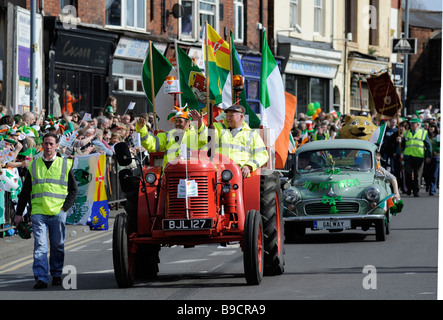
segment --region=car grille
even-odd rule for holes
[[[192,197],[188,198],[189,204],[190,214],[208,214],[208,201],[209,195],[208,180],[208,176],[192,176],[192,175],[188,177],[188,180],[195,180],[198,186],[198,197]],[[168,213],[173,215],[176,214],[184,214],[186,206],[185,199],[181,198],[177,198],[177,195],[179,180],[183,178],[168,176]]]
[[[320,203],[310,203],[305,206],[305,213],[308,215],[315,215],[330,214],[329,212],[331,208],[331,205],[318,202]],[[340,214],[358,214],[359,212],[360,206],[358,202],[336,202],[336,207],[338,211],[337,213]]]

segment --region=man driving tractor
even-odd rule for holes
[[[245,116],[245,110],[243,106],[235,104],[225,110],[226,116],[224,123],[215,122],[214,125],[216,137],[215,139],[217,152],[227,156],[240,166],[244,178],[248,177],[251,173],[265,164],[268,160],[268,153],[265,145],[258,132],[252,130],[244,120]],[[201,118],[196,110],[191,110],[190,112],[193,118],[198,120],[199,131],[203,133],[201,126]]]

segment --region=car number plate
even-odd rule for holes
[[[323,229],[347,229],[351,228],[351,221],[349,220],[317,220],[319,221],[314,221],[314,229],[320,230]]]
[[[197,230],[208,229],[212,228],[212,219],[167,219],[163,220],[163,229],[166,230]]]

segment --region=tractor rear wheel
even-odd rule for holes
[[[247,284],[252,285],[256,285],[260,284],[263,276],[263,264],[264,260],[263,249],[263,228],[261,216],[257,211],[253,210],[247,212],[245,223],[243,248],[244,254],[243,258],[244,262],[244,271]]]
[[[264,241],[264,274],[267,276],[281,275],[284,271],[284,224],[282,214],[283,207],[281,190],[280,185],[280,174],[275,171],[271,172],[267,171],[263,171],[261,176],[260,187],[260,213],[263,219]]]
[[[115,218],[113,230],[113,242],[112,246],[113,256],[114,273],[117,283],[120,288],[127,288],[132,286],[134,282],[135,277],[134,268],[134,254],[131,253],[129,249],[128,226],[128,218],[126,213],[119,213]]]

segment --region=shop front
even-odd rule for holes
[[[55,36],[50,37],[51,42],[48,49],[49,65],[47,78],[49,109],[49,113],[57,117],[66,111],[70,113],[75,112],[86,112],[97,116],[103,110],[105,102],[109,94],[109,73],[111,62],[111,55],[115,46],[116,36],[108,32],[102,32],[85,28],[64,29],[62,25],[57,24],[51,29],[51,23],[45,23],[45,29]]]
[[[371,98],[366,79],[372,74],[380,72],[389,68],[389,59],[386,58],[364,55],[357,52],[351,52],[348,59],[349,67],[350,84],[349,97],[349,109],[345,111],[356,115],[357,113],[366,112],[368,113],[374,110],[373,102]]]
[[[118,106],[117,113],[122,114],[128,111],[128,107],[131,102],[135,102],[135,107],[132,111],[137,115],[151,111],[149,107],[143,87],[141,73],[142,75],[143,63],[149,51],[149,41],[125,36],[121,36],[119,40],[113,55],[112,72],[112,85],[111,90],[112,95],[116,97]],[[167,44],[157,43],[153,43],[160,52],[164,53]]]
[[[286,91],[297,97],[297,113],[307,113],[309,103],[319,102],[323,112],[328,112],[332,111],[333,105],[333,80],[336,76],[341,61],[342,53],[331,48],[329,43],[320,43],[279,36],[278,51],[279,55],[287,57],[284,69],[285,85]]]

